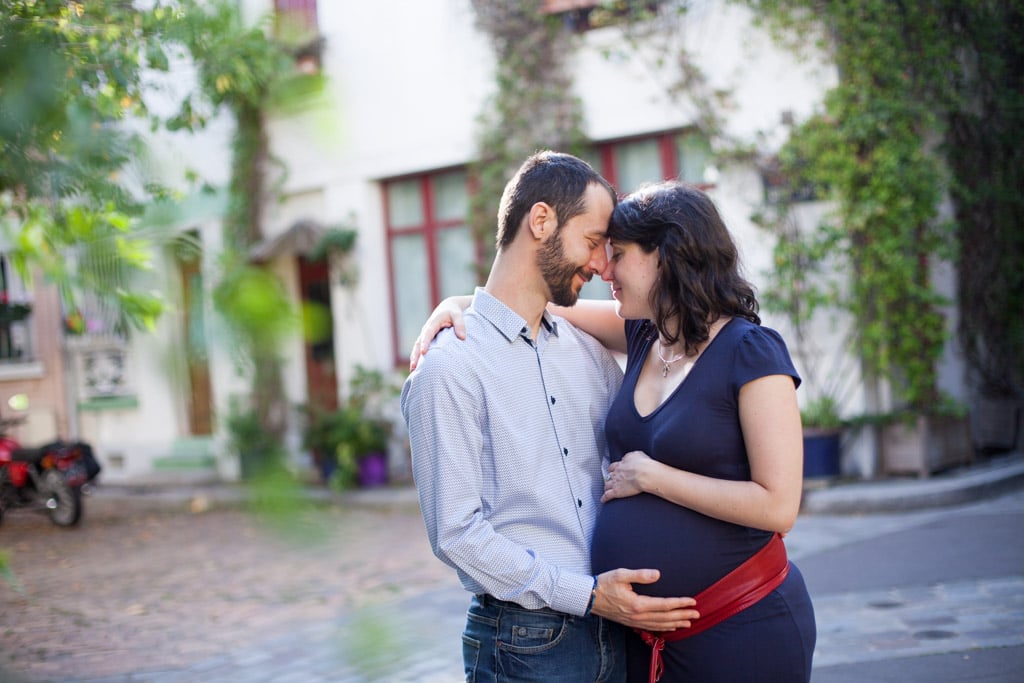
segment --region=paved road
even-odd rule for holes
[[[1024,494],[1016,493],[987,502],[916,513],[885,515],[801,517],[786,543],[805,576],[815,604],[818,631],[813,680],[817,683],[841,683],[925,681],[932,683],[968,681],[1020,682],[1024,661]]]
[[[0,547],[9,552],[22,593],[0,583],[0,680],[129,683],[292,681],[455,683],[461,679],[459,641],[466,599],[450,571],[430,555],[415,508],[379,510],[318,506],[302,511],[297,525],[282,526],[279,519],[228,510],[176,515],[105,507],[92,499],[84,527],[70,532],[51,528],[44,518],[11,515],[0,532]],[[1019,681],[1024,661],[1024,490],[984,502],[912,513],[857,515],[802,515],[786,542],[791,556],[801,566],[815,601],[819,633],[814,683],[877,681]]]

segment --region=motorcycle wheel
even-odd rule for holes
[[[76,525],[80,520],[83,508],[81,490],[76,487],[71,487],[62,473],[54,469],[50,469],[45,472],[43,479],[46,489],[42,495],[46,496],[45,503],[51,521],[57,526],[68,527]]]

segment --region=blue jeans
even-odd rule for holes
[[[463,657],[467,683],[620,683],[626,680],[624,627],[596,616],[578,617],[547,609],[529,610],[513,603],[498,600],[488,596],[474,596],[468,610],[466,627],[463,636]]]

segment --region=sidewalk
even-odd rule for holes
[[[924,478],[893,478],[873,481],[839,482],[824,488],[805,488],[801,509],[802,514],[840,514],[898,512],[940,507],[987,499],[1024,485],[1024,453],[1014,452],[991,458]]]
[[[865,514],[909,511],[940,507],[982,500],[1024,486],[1024,453],[1013,452],[924,478],[895,478],[866,481],[833,480],[829,481],[809,480],[804,492],[800,514]],[[151,509],[200,511],[214,507],[239,507],[247,503],[248,491],[244,485],[231,483],[184,485],[136,484],[101,484],[94,489],[88,505],[102,501]],[[408,484],[339,492],[316,486],[305,487],[304,492],[312,501],[373,508],[417,508],[418,501],[414,487]]]

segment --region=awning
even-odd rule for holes
[[[283,256],[309,256],[321,239],[325,231],[324,227],[314,220],[300,220],[283,232],[271,238],[266,239],[255,245],[250,250],[250,260],[255,263],[265,263]]]

